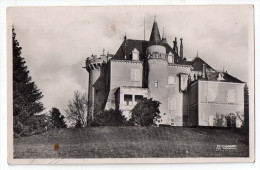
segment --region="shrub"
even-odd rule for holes
[[[26,120],[19,119],[19,117],[17,116],[14,117],[14,137],[18,137],[29,136],[42,133],[44,132],[49,128],[51,128],[50,117],[49,117],[45,115],[35,115],[33,116],[32,116]]]
[[[91,126],[121,126],[125,125],[127,121],[125,117],[125,116],[122,115],[122,111],[121,111],[117,109],[116,110],[110,109],[111,110],[106,110],[101,112],[95,116],[94,120],[95,121],[91,123]]]
[[[160,118],[160,113],[159,106],[161,103],[152,99],[149,99],[145,98],[142,100],[133,108],[132,113],[132,117],[129,121],[134,125],[145,126],[151,126],[155,124],[155,120],[158,118]]]

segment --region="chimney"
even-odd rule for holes
[[[178,54],[178,50],[177,41],[177,37],[175,37],[175,41],[173,41],[174,44],[173,49],[176,54]],[[175,54],[174,53],[174,55],[175,55]]]
[[[180,47],[180,57],[183,58],[183,43],[182,45],[183,38],[180,38],[180,44],[181,42]]]
[[[203,64],[202,73],[202,78],[205,79],[206,77],[206,64]]]

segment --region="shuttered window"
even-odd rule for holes
[[[227,92],[227,102],[230,103],[235,103],[235,91],[232,89],[228,89]]]
[[[168,99],[168,109],[171,110],[176,110],[176,98],[171,97],[169,98]]]
[[[139,69],[131,69],[131,81],[140,81],[141,77],[141,74]]]

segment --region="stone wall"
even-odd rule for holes
[[[119,60],[118,60],[112,60],[108,63],[110,64],[109,68],[109,72],[110,76],[109,77],[110,79],[107,99],[105,107],[106,110],[113,109],[117,108],[116,107],[115,98],[115,93],[118,89],[118,88],[122,86],[137,87],[142,87],[143,75],[143,63],[140,61]],[[131,72],[132,69],[136,70],[140,70],[140,79],[136,79],[133,81],[130,77],[134,75]]]
[[[228,120],[230,117],[234,117],[236,127],[241,127],[242,123],[240,119],[244,112],[244,93],[243,95],[244,84],[242,83],[219,82],[215,81],[201,81],[200,79],[199,84],[199,119],[198,126],[210,126],[227,127],[229,123]]]

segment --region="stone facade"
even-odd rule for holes
[[[165,36],[161,39],[157,23],[155,20],[149,41],[141,40],[128,40],[126,37],[115,55],[110,55],[92,56],[86,60],[86,68],[89,73],[89,111],[88,118],[93,120],[95,116],[99,111],[111,109],[120,109],[128,119],[131,117],[131,111],[136,104],[144,97],[153,99],[161,102],[160,109],[162,119],[156,123],[174,126],[234,126],[239,127],[241,123],[237,117],[241,115],[244,107],[243,98],[243,91],[244,83],[225,72],[218,72],[209,65],[198,56],[192,61],[187,61],[183,56],[183,39],[181,38],[180,50],[178,50],[177,37],[173,43],[173,48],[168,44]]]

